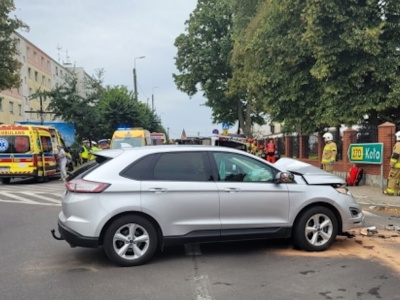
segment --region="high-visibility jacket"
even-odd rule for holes
[[[82,159],[86,159],[86,161],[89,157],[89,150],[84,146],[83,145],[81,149],[83,149],[81,152],[81,157]]]
[[[335,142],[331,141],[328,141],[323,150],[322,159],[322,164],[328,164],[332,162],[332,163],[336,160],[337,150],[337,146]]]
[[[393,168],[400,169],[400,142],[396,142],[396,144],[394,146],[392,155],[390,161],[390,166]]]
[[[96,146],[92,146],[91,151],[93,152],[103,150],[101,149],[100,148]],[[94,155],[90,154],[89,159],[89,160],[93,160],[97,157]]]

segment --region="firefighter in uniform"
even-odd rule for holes
[[[400,131],[399,131],[395,133],[396,140],[396,144],[394,146],[392,155],[390,159],[390,169],[388,177],[388,181],[386,191],[385,189],[383,193],[387,195],[392,195],[399,194],[400,171]]]
[[[274,141],[272,139],[267,143],[266,148],[266,155],[267,161],[269,161],[271,163],[275,163],[276,159],[275,155],[276,149]]]
[[[333,173],[334,165],[336,159],[337,151],[337,146],[335,142],[333,140],[333,135],[328,132],[323,135],[323,136],[325,143],[326,143],[323,150],[322,159],[322,164],[323,170],[324,170],[330,173]]]

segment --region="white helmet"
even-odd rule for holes
[[[328,132],[324,134],[323,137],[326,141],[332,141],[333,139],[333,135],[329,132]]]
[[[396,141],[400,141],[400,131],[399,131],[395,133],[396,139]]]

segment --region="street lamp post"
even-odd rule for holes
[[[153,86],[152,97],[152,111],[156,110],[155,109],[154,104],[154,91],[157,87],[158,89],[158,86],[154,87]]]
[[[139,59],[144,59],[145,57],[146,56],[141,56],[139,57],[135,57],[134,60],[133,76],[134,82],[134,93],[135,101],[138,101],[137,83],[136,68],[136,60]]]

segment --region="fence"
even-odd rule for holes
[[[390,169],[389,161],[395,141],[394,135],[396,131],[396,126],[391,123],[387,122],[377,126],[365,126],[358,129],[347,129],[340,133],[340,131],[332,132],[334,139],[338,146],[337,162],[335,164],[335,174],[346,179],[349,169],[354,165],[349,161],[348,154],[349,145],[359,143],[383,143],[383,180],[387,181],[387,175]],[[278,143],[278,147],[282,144],[280,151],[282,156],[293,157],[319,167],[321,166],[321,161],[323,149],[325,144],[321,134],[311,135],[301,135],[296,134],[283,137]],[[381,182],[381,165],[363,164],[356,165],[364,169],[365,179],[365,183],[369,185],[380,186]]]

